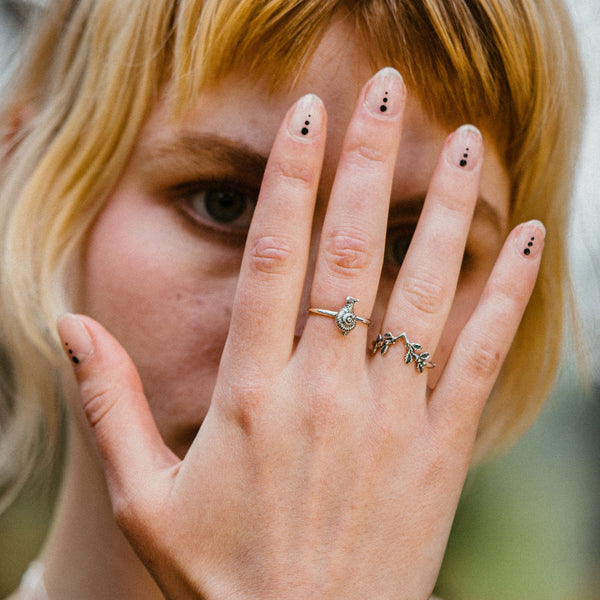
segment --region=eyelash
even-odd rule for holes
[[[240,243],[244,243],[258,197],[258,190],[237,182],[225,180],[208,180],[191,182],[176,186],[170,193],[177,203],[181,211],[197,225],[216,233],[239,238]],[[385,257],[384,261],[387,268],[397,272],[401,266],[411,241],[416,227],[416,223],[388,227],[386,238]],[[468,269],[473,259],[472,255],[467,247],[463,259],[462,269]],[[215,212],[220,209],[222,220],[220,223]],[[195,205],[198,199],[203,197],[201,206]],[[212,199],[214,203],[212,207],[207,203]]]

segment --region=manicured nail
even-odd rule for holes
[[[80,319],[74,315],[70,314],[66,314],[60,318],[57,324],[58,334],[61,339],[65,353],[74,365],[79,365],[86,359],[93,354],[94,348],[93,342],[88,330]]]
[[[468,171],[472,170],[479,164],[482,152],[482,137],[480,131],[472,125],[463,125],[454,132],[450,137],[447,156],[452,165]]]
[[[395,117],[400,113],[405,101],[406,95],[406,88],[402,77],[396,69],[390,67],[386,67],[373,76],[367,85],[365,96],[365,104],[371,113],[376,116],[382,117]]]
[[[294,108],[289,117],[288,124],[289,131],[294,137],[302,139],[311,139],[319,135],[323,127],[324,117],[324,111],[322,102],[315,94],[307,94],[298,100]]]
[[[537,220],[532,220],[522,224],[519,229],[515,238],[515,247],[519,254],[525,258],[535,258],[541,253],[543,249],[546,230],[543,224]]]

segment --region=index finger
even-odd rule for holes
[[[307,266],[313,213],[324,153],[326,133],[326,114],[323,104],[317,96],[310,94],[303,97],[291,108],[277,134],[270,154],[244,252],[233,309],[229,335],[224,351],[223,361],[231,360],[240,369],[240,361],[264,373],[275,373],[286,364],[293,348],[294,332]],[[254,352],[246,352],[249,346]]]

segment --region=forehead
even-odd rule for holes
[[[167,146],[177,139],[192,139],[199,136],[207,138],[223,138],[266,158],[283,117],[294,101],[306,93],[315,93],[323,99],[328,115],[327,148],[320,189],[325,196],[332,183],[343,138],[361,88],[375,71],[367,53],[357,40],[354,28],[342,20],[336,20],[325,33],[311,59],[298,73],[290,74],[290,85],[281,85],[275,90],[271,90],[268,74],[257,81],[243,73],[235,72],[222,78],[217,84],[203,90],[196,103],[184,117],[175,121],[171,118],[168,103],[164,101],[157,106],[143,132],[140,141],[147,149],[163,144]],[[424,196],[444,139],[451,131],[427,115],[415,94],[409,91],[401,147],[398,157],[393,189],[393,198]],[[482,194],[490,197],[503,218],[508,214],[508,177],[491,140],[486,140],[487,153],[482,181]]]

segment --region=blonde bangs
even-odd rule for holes
[[[448,126],[469,122],[477,123],[491,134],[508,165],[514,164],[514,158],[507,148],[520,147],[523,135],[539,129],[530,122],[539,108],[536,103],[549,101],[548,87],[554,78],[548,76],[548,55],[540,40],[540,15],[531,13],[531,2],[486,0],[476,3],[463,0],[406,0],[395,2],[372,0],[357,2],[346,0],[266,0],[259,2],[252,0],[182,0],[179,4],[174,31],[173,76],[177,109],[193,105],[204,87],[210,86],[235,70],[257,80],[267,75],[273,90],[292,87],[334,17],[342,17],[354,23],[357,34],[375,69],[388,65],[396,67],[432,117]]]
[[[537,285],[495,391],[483,415],[475,455],[476,461],[515,441],[532,424],[552,388],[561,357],[561,346],[571,295],[566,256],[566,237],[573,172],[580,134],[583,105],[583,80],[574,36],[566,9],[560,0],[415,0],[350,2],[346,0],[264,0],[206,0],[202,6],[195,0],[182,0],[175,30],[173,70],[176,108],[193,105],[204,86],[209,86],[231,72],[242,72],[255,80],[267,76],[273,89],[292,88],[334,16],[350,19],[374,69],[387,65],[396,67],[430,116],[450,128],[469,121],[484,130],[504,161],[512,185],[510,226],[535,218],[543,220],[547,230],[545,253]]]
[[[431,116],[448,127],[473,121],[490,136],[504,160],[513,185],[511,223],[541,217],[549,233],[540,278],[494,397],[489,401],[479,434],[478,457],[522,432],[535,417],[550,387],[560,358],[565,300],[568,296],[565,253],[568,201],[580,127],[582,86],[576,47],[568,17],[560,0],[149,0],[53,0],[49,14],[32,38],[31,48],[0,118],[4,134],[17,114],[32,108],[35,116],[20,130],[16,147],[4,147],[0,216],[4,244],[0,249],[0,335],[12,389],[0,391],[0,488],[11,479],[23,480],[31,468],[36,445],[49,444],[41,432],[55,432],[59,416],[55,377],[49,377],[61,355],[54,327],[55,317],[73,306],[66,293],[87,232],[125,167],[143,125],[168,80],[172,85],[175,115],[192,106],[204,89],[234,71],[258,79],[268,76],[272,91],[293,87],[333,18],[350,19],[374,69],[388,64],[397,67]]]

